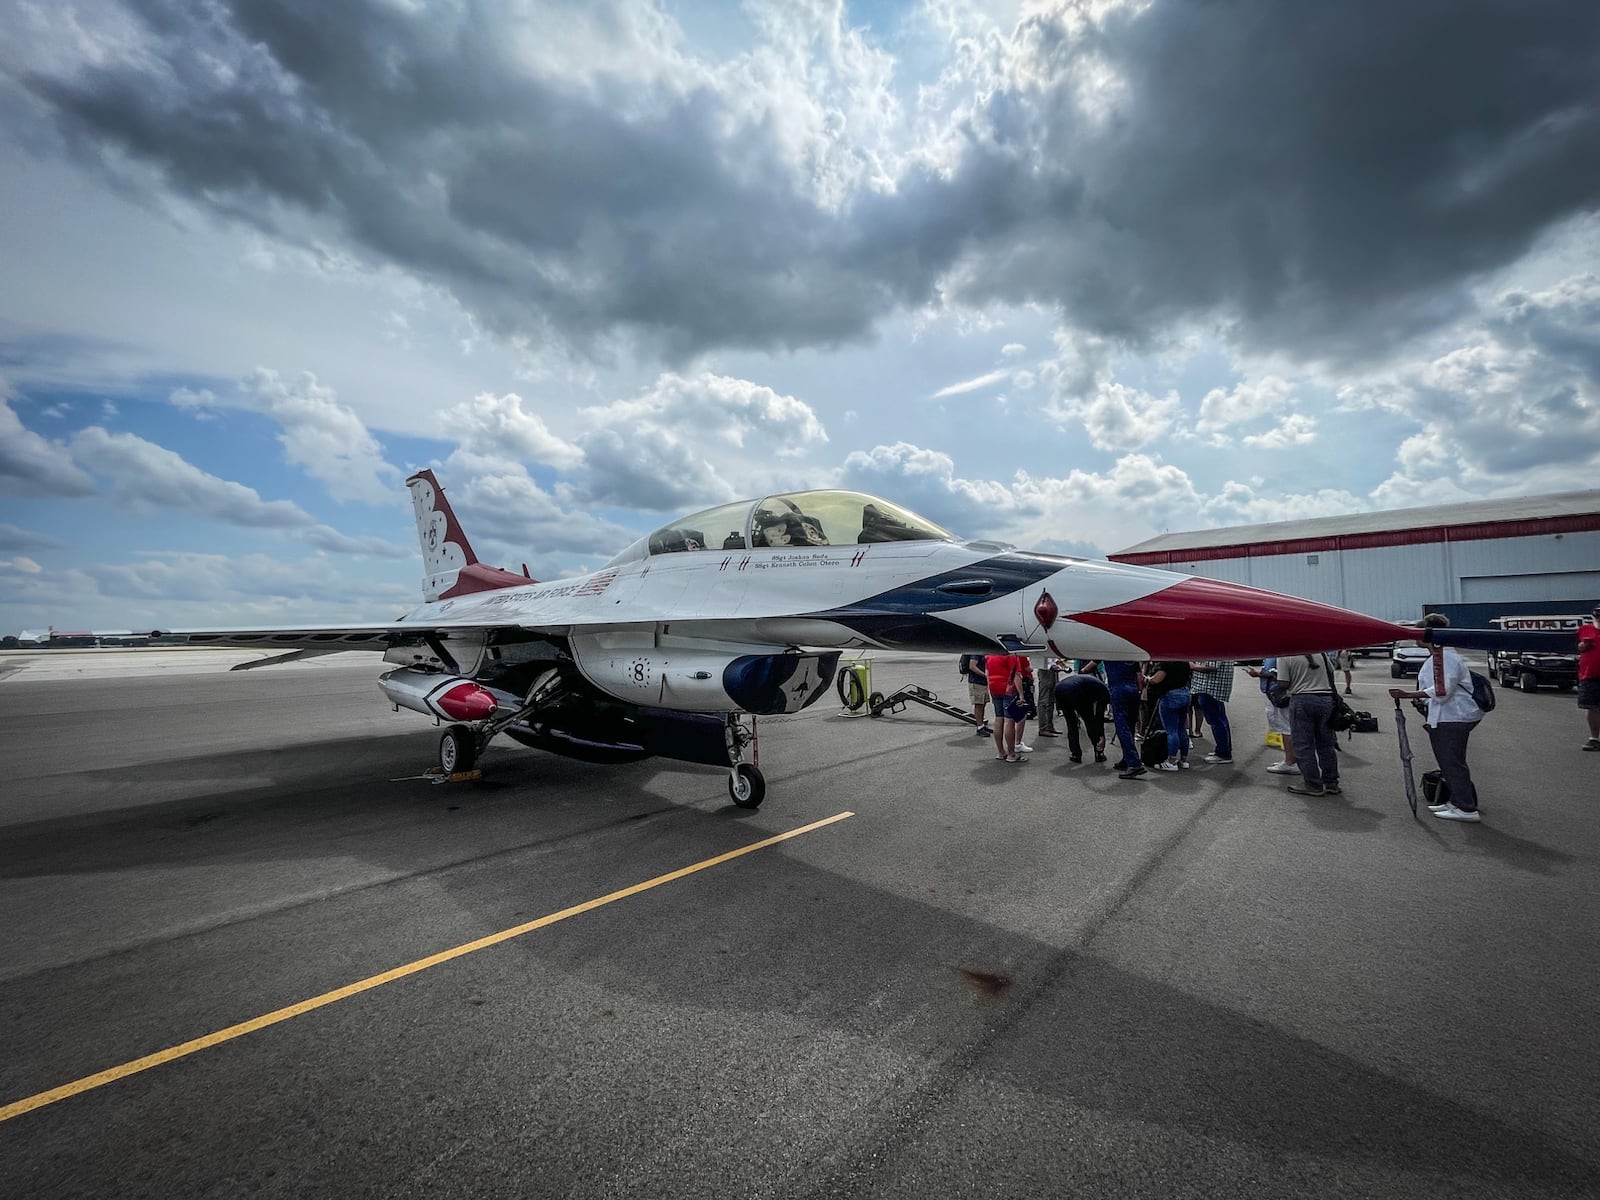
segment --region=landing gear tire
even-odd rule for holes
[[[885,696],[880,692],[875,691],[867,698],[867,703],[870,716],[874,718],[881,716],[881,711],[885,701]]]
[[[445,730],[439,745],[439,766],[447,776],[472,770],[476,762],[478,751],[476,735],[465,725],[452,725]]]
[[[1538,676],[1533,672],[1529,671],[1525,671],[1520,674],[1519,682],[1520,690],[1524,692],[1534,692],[1538,689],[1539,681]]]
[[[764,776],[758,766],[746,763],[738,763],[732,769],[727,783],[730,796],[736,806],[753,810],[759,807],[764,799],[766,788]]]

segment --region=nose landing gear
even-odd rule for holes
[[[728,782],[729,794],[735,805],[752,810],[758,808],[764,799],[766,788],[764,776],[759,767],[748,763],[737,763],[731,770]]]
[[[735,805],[742,808],[753,810],[759,807],[765,797],[766,787],[764,776],[758,765],[759,747],[755,716],[750,717],[746,726],[744,714],[731,712],[727,714],[726,741],[731,768],[728,783],[729,795]],[[748,749],[749,761],[744,760]]]

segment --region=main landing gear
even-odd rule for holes
[[[438,753],[438,764],[444,775],[451,776],[472,771],[475,767],[482,745],[479,735],[469,726],[455,723],[447,728],[441,737]]]
[[[560,680],[557,670],[551,669],[541,674],[530,688],[520,707],[503,707],[488,718],[473,724],[456,723],[447,727],[441,737],[438,752],[438,767],[446,778],[473,772],[483,752],[495,736],[516,722],[529,718],[559,690]]]

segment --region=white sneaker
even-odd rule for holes
[[[1016,749],[1019,754],[1025,754],[1032,753],[1034,748],[1020,742],[1016,744]]]
[[[1154,764],[1151,769],[1162,771],[1175,771],[1179,770],[1178,764],[1174,761],[1162,761]]]
[[[1451,806],[1449,801],[1426,805],[1430,812],[1437,813]]]
[[[1300,772],[1298,767],[1284,762],[1279,762],[1270,765],[1266,768],[1269,773],[1280,774],[1289,774],[1298,775]]]
[[[1233,761],[1231,757],[1224,757],[1214,753],[1209,753],[1204,756],[1203,761],[1209,764],[1231,764]]]
[[[1191,769],[1191,763],[1186,759],[1180,759],[1177,765],[1180,770],[1186,770]]]
[[[1471,822],[1475,823],[1481,820],[1479,813],[1475,811],[1468,812],[1460,809],[1451,804],[1447,804],[1444,808],[1434,812],[1434,816],[1442,819],[1465,822]]]

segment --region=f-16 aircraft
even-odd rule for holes
[[[431,469],[408,478],[424,564],[423,605],[387,624],[181,630],[189,644],[286,650],[265,662],[356,649],[380,650],[391,668],[377,683],[391,703],[445,722],[437,764],[446,775],[470,771],[489,742],[501,733],[524,745],[593,762],[622,762],[657,756],[729,768],[729,796],[741,807],[756,808],[765,796],[754,717],[802,711],[828,690],[843,650],[1054,652],[1060,656],[1103,659],[1250,659],[1415,638],[1418,631],[1311,601],[1155,569],[1020,551],[1006,544],[962,539],[890,501],[850,490],[805,491],[725,504],[672,522],[641,538],[590,575],[544,582],[480,563]]]

